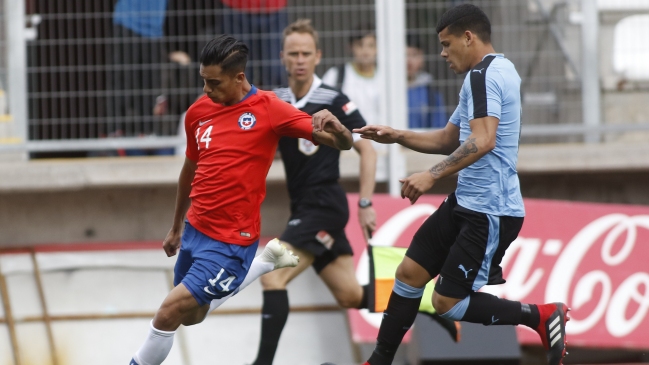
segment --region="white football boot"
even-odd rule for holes
[[[280,243],[279,239],[275,238],[268,242],[260,256],[263,261],[274,263],[274,269],[289,267],[296,267],[299,261],[299,257],[293,254],[293,252],[284,245]]]

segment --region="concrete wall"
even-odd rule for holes
[[[175,194],[175,186],[149,188],[130,188],[86,189],[71,191],[45,192],[18,192],[0,195],[0,245],[7,246],[41,243],[58,243],[98,241],[131,241],[163,239],[171,224]]]
[[[91,188],[72,191],[44,192],[22,192],[0,193],[0,247],[19,246],[35,244],[89,242],[138,241],[163,240],[171,226],[176,190],[175,186],[147,187]],[[280,234],[288,219],[289,212],[287,191],[283,184],[271,184],[268,196],[262,208],[263,236],[271,236]]]
[[[639,171],[637,172],[614,172],[562,174],[558,173],[540,174],[528,174],[520,176],[523,196],[527,198],[536,198],[593,202],[630,204],[649,205],[649,192],[647,188],[649,184],[649,171]]]

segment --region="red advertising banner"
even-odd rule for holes
[[[570,346],[649,349],[649,207],[624,205],[581,203],[525,199],[526,217],[521,233],[508,249],[502,264],[506,284],[485,287],[481,290],[507,299],[531,303],[565,302],[572,308],[570,321],[566,329]],[[407,247],[411,238],[423,221],[434,212],[445,196],[423,195],[414,206],[406,200],[378,194],[373,199],[373,205],[376,210],[378,227],[372,239],[372,245]],[[366,283],[370,280],[366,248],[357,220],[357,195],[349,193],[350,219],[346,231],[355,251],[355,260],[359,282]],[[350,310],[349,315],[354,340],[360,342],[375,342],[382,314]],[[541,344],[538,334],[524,326],[517,326],[519,342],[525,344]]]

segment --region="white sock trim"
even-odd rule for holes
[[[150,327],[152,331],[153,332],[158,335],[164,337],[169,337],[174,336],[174,335],[176,331],[164,331],[156,329],[153,324],[153,320],[151,320],[150,323]]]

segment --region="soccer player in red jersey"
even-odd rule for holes
[[[273,92],[260,91],[247,81],[244,73],[248,52],[247,45],[229,36],[222,35],[209,42],[202,51],[200,73],[204,81],[204,95],[188,109],[185,121],[187,140],[186,158],[179,179],[173,225],[162,245],[168,257],[179,254],[175,267],[174,288],[165,299],[152,321],[148,336],[131,361],[130,365],[160,365],[171,350],[175,331],[181,324],[188,326],[202,322],[209,310],[219,305],[261,275],[277,268],[297,265],[298,259],[275,240],[269,242],[262,254],[255,258],[260,229],[260,206],[265,196],[266,176],[271,165],[279,139],[283,136],[307,139],[316,144],[323,144],[338,149],[350,149],[352,145],[351,133],[334,115],[325,110],[310,116],[276,97]]]

